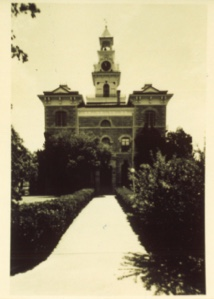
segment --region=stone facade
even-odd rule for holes
[[[50,133],[55,133],[62,129],[68,130],[72,133],[90,133],[99,138],[101,142],[106,143],[112,148],[113,154],[110,166],[110,170],[106,172],[110,177],[109,184],[109,188],[112,189],[116,186],[125,184],[127,170],[134,167],[133,161],[134,161],[135,146],[134,142],[136,134],[146,125],[157,128],[161,135],[164,136],[166,128],[166,106],[172,95],[165,91],[161,91],[155,88],[151,84],[147,84],[139,91],[135,91],[129,95],[128,100],[125,102],[125,96],[120,93],[119,87],[121,74],[118,66],[114,61],[113,38],[106,27],[100,39],[100,50],[98,50],[98,63],[94,65],[94,70],[92,74],[93,83],[95,87],[95,95],[91,97],[86,97],[86,101],[83,100],[83,96],[76,91],[71,91],[67,85],[61,85],[55,90],[38,96],[43,103],[45,108],[45,132]],[[102,185],[102,172],[97,175],[97,183]],[[103,179],[108,181],[105,175]]]

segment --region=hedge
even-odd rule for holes
[[[11,227],[11,275],[28,270],[47,258],[59,241],[62,236],[75,218],[94,196],[94,190],[90,189],[84,189],[69,195],[64,195],[56,199],[42,202],[26,204],[19,204],[12,202]]]
[[[204,231],[203,222],[198,217],[203,214],[203,207],[194,206],[191,201],[187,201],[190,191],[186,196],[186,210],[179,209],[180,214],[176,214],[179,203],[178,199],[174,209],[170,208],[171,200],[167,211],[166,195],[165,197],[165,209],[160,209],[161,202],[156,203],[152,201],[152,196],[149,204],[149,195],[146,199],[146,205],[144,205],[144,199],[141,194],[148,192],[147,186],[150,188],[152,184],[148,184],[144,179],[145,185],[134,194],[131,190],[124,188],[116,188],[117,199],[127,216],[129,222],[148,254],[143,255],[133,254],[126,257],[126,264],[129,264],[134,271],[132,275],[140,275],[142,281],[147,289],[151,289],[152,286],[156,285],[156,294],[172,294],[176,295],[199,294],[205,294],[205,270],[204,249],[203,245],[204,239]],[[156,189],[154,198],[157,200],[163,195],[161,190]],[[194,213],[196,221],[196,226],[193,221],[189,223],[190,216]],[[196,177],[198,185],[200,181],[198,173]],[[185,188],[181,190],[176,192],[185,192]],[[152,193],[152,188],[150,190],[150,197]],[[177,189],[178,185],[176,182],[175,186]],[[184,180],[184,176],[180,179]],[[190,213],[189,217],[186,213]],[[180,218],[182,221],[180,225]],[[197,190],[193,191],[198,193]]]

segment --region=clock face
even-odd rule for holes
[[[111,63],[108,61],[103,61],[101,65],[101,66],[104,71],[109,71],[111,67]]]

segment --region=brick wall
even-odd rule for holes
[[[121,147],[120,140],[119,140],[122,136],[126,135],[132,138],[132,128],[102,128],[100,127],[96,128],[90,127],[92,128],[80,128],[80,132],[85,133],[92,133],[99,138],[105,137],[109,137],[112,143],[111,145],[114,152],[121,152]]]
[[[146,110],[151,110],[155,112],[156,114],[156,122],[155,127],[160,131],[161,135],[164,135],[165,133],[166,121],[166,106],[162,105],[157,105],[153,106],[136,106],[135,109],[134,113],[135,123],[135,130],[138,131],[139,129],[144,127],[146,119],[145,121]]]
[[[66,128],[68,127],[63,128],[57,127],[59,128],[50,128],[45,132],[48,132],[50,134],[57,134],[61,132],[62,132],[62,131],[67,133],[68,132],[71,134],[75,134],[76,132],[76,128]]]
[[[132,164],[132,130],[133,120],[132,116],[116,116],[100,117],[89,116],[85,117],[79,117],[79,123],[80,133],[89,133],[93,134],[102,140],[102,137],[109,137],[111,141],[111,146],[114,153],[114,159],[115,163],[113,166],[113,172],[115,172],[115,182],[116,186],[124,184],[124,173],[122,173],[122,168],[125,160],[126,162],[131,168]],[[125,136],[129,136],[131,140],[130,149],[126,152],[122,152],[121,142],[121,138]],[[102,127],[101,122],[105,119],[111,123],[111,127]]]
[[[119,116],[105,117],[92,117],[88,116],[86,117],[80,117],[79,120],[79,126],[82,127],[99,127],[102,121],[102,120],[106,119],[110,121],[112,126],[121,127],[131,127],[132,125],[132,117],[127,116],[123,116],[117,117]]]
[[[64,107],[56,106],[45,106],[45,127],[47,132],[50,129],[55,127],[55,113],[58,111],[65,111],[67,114],[67,126],[65,127],[76,127],[77,123],[77,108],[73,106],[62,106]]]

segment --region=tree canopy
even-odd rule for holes
[[[172,159],[175,156],[179,158],[185,157],[186,158],[191,157],[193,154],[192,137],[188,134],[181,128],[177,128],[176,132],[167,132],[166,136],[162,137],[159,132],[156,128],[149,128],[145,127],[140,130],[136,136],[135,141],[136,151],[135,158],[135,162],[136,168],[139,168],[141,164],[153,164],[155,161],[157,152],[160,151],[166,158],[168,160]]]
[[[152,164],[153,162],[153,158],[156,154],[158,150],[162,150],[164,147],[165,140],[164,139],[156,128],[151,128],[145,127],[139,131],[136,136],[135,141],[136,152],[135,157],[135,165],[137,169],[142,164]]]
[[[111,158],[111,152],[109,148],[93,136],[89,136],[85,134],[75,135],[65,131],[57,134],[46,136],[45,150],[37,152],[39,164],[39,187],[40,193],[51,194],[63,194],[72,192],[84,187],[90,187],[94,186],[94,169],[102,165],[107,165]]]
[[[169,160],[170,159],[174,156],[178,157],[187,157],[185,158],[192,156],[193,150],[192,141],[192,137],[188,134],[181,128],[176,128],[178,129],[174,132],[168,132],[166,136],[165,151],[166,156]]]

